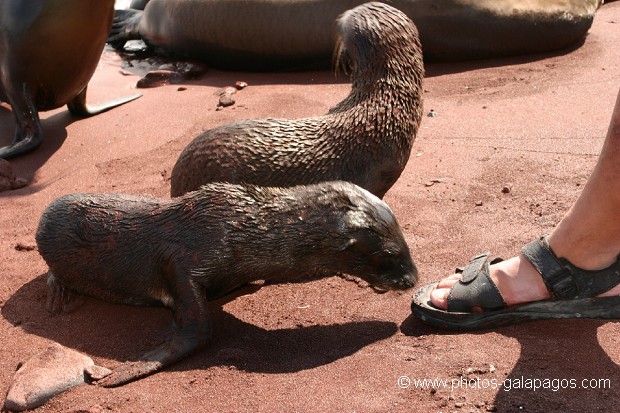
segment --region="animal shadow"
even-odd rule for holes
[[[392,336],[397,330],[396,323],[380,321],[365,321],[328,325],[319,325],[269,330],[247,323],[222,309],[222,300],[210,304],[213,329],[213,338],[204,350],[170,367],[170,370],[205,369],[217,365],[234,366],[240,370],[265,373],[282,373],[295,372],[328,364],[355,353],[365,346]],[[9,298],[2,309],[2,315],[6,320],[30,333],[49,339],[92,356],[120,360],[138,360],[140,355],[150,350],[163,341],[172,320],[170,311],[162,307],[150,308],[108,304],[91,298],[80,308],[68,314],[54,315],[45,311],[46,289],[46,275],[41,275],[23,286]]]
[[[37,170],[49,160],[55,152],[60,149],[67,137],[66,127],[80,118],[70,114],[65,106],[60,112],[41,119],[41,124],[43,136],[43,141],[40,147],[29,153],[10,159],[9,160],[17,176],[32,182]],[[16,124],[14,116],[12,111],[5,108],[0,108],[0,129],[3,131],[0,135],[0,147],[7,146],[13,142]],[[21,195],[35,193],[41,189],[40,185],[30,185],[17,191],[8,191],[1,196]]]

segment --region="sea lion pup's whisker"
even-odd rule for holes
[[[35,236],[39,252],[48,265],[48,310],[60,312],[70,310],[76,298],[85,295],[113,303],[135,305],[165,305],[173,311],[174,329],[161,346],[141,356],[139,361],[122,365],[96,383],[106,386],[116,386],[160,370],[206,345],[212,332],[206,302],[225,296],[239,286],[260,280],[270,283],[345,273],[358,277],[379,288],[404,289],[412,287],[417,279],[417,271],[405,239],[393,213],[385,203],[367,191],[349,182],[325,182],[313,185],[278,188],[222,183],[211,183],[177,198],[165,199],[118,194],[78,194],[66,195],[54,201],[43,213]]]
[[[381,198],[398,179],[409,159],[413,143],[422,118],[422,84],[424,73],[421,45],[416,27],[406,15],[393,7],[380,3],[367,3],[342,13],[336,24],[340,39],[334,52],[336,69],[345,70],[350,74],[352,85],[350,94],[323,116],[303,119],[264,119],[240,121],[208,130],[194,139],[181,153],[171,173],[171,196],[175,197],[196,189],[208,182],[249,183],[264,186],[294,186],[332,180],[341,180],[353,182]]]

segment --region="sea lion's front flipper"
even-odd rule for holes
[[[172,335],[160,346],[142,356],[138,362],[127,362],[114,369],[111,374],[95,382],[98,386],[109,387],[116,387],[149,375],[166,367],[188,356],[206,345],[211,335],[211,324],[207,312],[206,291],[193,278],[189,271],[183,269],[179,270],[179,266],[175,265],[176,269],[171,271],[174,275],[168,273],[166,278],[170,281],[170,287],[173,297],[173,310],[175,321]]]
[[[67,104],[68,110],[74,115],[82,117],[88,117],[96,115],[121,105],[137,99],[143,95],[141,93],[116,99],[106,103],[94,106],[86,104],[86,96],[87,86],[80,93]]]
[[[0,147],[0,158],[6,159],[20,155],[31,151],[38,147],[42,141],[42,134],[39,116],[28,85],[24,83],[19,85],[11,84],[6,85],[5,91],[15,116],[16,120],[16,127],[15,136],[12,144],[4,147]]]
[[[82,305],[85,301],[85,297],[72,291],[63,285],[55,276],[51,270],[48,272],[46,309],[52,313],[67,313],[71,312]]]

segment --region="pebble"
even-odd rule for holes
[[[10,190],[18,189],[27,186],[27,180],[16,176],[9,161],[4,159],[0,159],[0,192]]]
[[[53,397],[85,382],[85,372],[94,372],[97,377],[109,374],[109,370],[95,365],[90,357],[56,343],[54,343],[42,352],[20,365],[14,376],[13,381],[7,393],[3,409],[11,411],[18,411],[29,410],[42,405]]]
[[[231,106],[235,104],[235,100],[229,95],[221,95],[219,99],[219,103],[218,105],[222,107],[226,107]]]
[[[178,77],[178,73],[171,70],[161,69],[153,70],[148,72],[143,78],[139,79],[136,85],[137,88],[151,88],[169,84],[173,82],[173,78]]]

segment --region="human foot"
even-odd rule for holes
[[[540,300],[549,298],[549,293],[540,275],[532,265],[521,254],[520,256],[496,263],[490,266],[489,271],[489,276],[498,289],[506,305],[513,305],[525,302]],[[447,309],[448,305],[448,297],[454,285],[458,283],[462,276],[461,274],[452,274],[452,275],[440,281],[437,286],[431,293],[431,303],[436,307],[442,309]],[[483,311],[478,307],[474,307],[472,311]]]
[[[523,254],[489,266],[489,276],[498,289],[504,301],[507,306],[548,299],[551,297],[549,292],[540,274]],[[600,270],[608,267],[616,261],[617,256],[607,252],[600,254],[592,253],[586,256],[582,253],[584,249],[579,249],[576,253],[576,259],[568,260],[574,265],[585,270]],[[458,283],[461,278],[461,274],[453,274],[440,281],[430,295],[430,301],[435,307],[446,310],[448,305],[448,297],[453,286]],[[598,296],[607,296],[620,295],[620,284]],[[555,253],[560,257],[567,255],[565,254]],[[474,308],[473,311],[480,311],[480,308]],[[554,243],[553,252],[557,251]],[[553,243],[553,238],[549,243]]]
[[[416,292],[412,306],[412,311],[426,322],[444,327],[465,330],[538,319],[579,317],[600,318],[620,318],[620,257],[616,257],[612,264],[601,270],[596,268],[592,270],[580,268],[563,258],[558,258],[551,249],[546,238],[541,238],[525,246],[521,255],[505,261],[491,260],[487,254],[477,256],[465,267],[462,273],[453,275],[437,283],[423,287]]]

